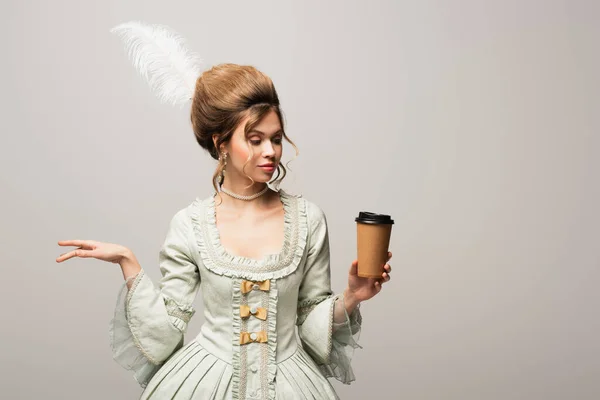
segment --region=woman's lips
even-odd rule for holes
[[[275,170],[276,166],[276,164],[263,164],[265,165],[260,165],[259,168],[266,172],[272,172]]]

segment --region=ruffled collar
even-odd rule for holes
[[[212,196],[203,200],[197,198],[192,205],[191,213],[196,239],[204,266],[209,270],[217,274],[254,280],[278,279],[294,272],[297,268],[304,254],[307,241],[308,227],[306,212],[306,204],[301,197],[289,194],[282,190],[278,191],[284,210],[284,242],[280,253],[267,255],[259,260],[231,254],[222,246],[216,223],[216,217],[215,198]]]

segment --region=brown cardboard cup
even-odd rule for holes
[[[384,271],[384,266],[387,262],[388,258],[388,251],[392,228],[394,222],[389,215],[379,214],[368,212],[360,212],[358,217],[354,220],[357,222],[357,232],[358,276],[372,278],[381,278]]]

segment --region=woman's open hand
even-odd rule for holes
[[[370,299],[381,291],[383,283],[388,282],[391,278],[390,274],[391,270],[391,267],[387,262],[384,266],[384,271],[382,274],[381,278],[367,278],[358,276],[358,260],[354,260],[350,268],[348,280],[348,287],[346,290],[345,295],[348,300],[352,302],[357,303]],[[388,252],[388,261],[392,258],[392,253]]]
[[[119,264],[131,253],[130,250],[123,246],[116,244],[100,242],[92,240],[65,240],[57,242],[61,246],[75,246],[79,248],[70,251],[59,256],[55,261],[59,263],[75,257],[86,258],[95,258],[100,260]]]

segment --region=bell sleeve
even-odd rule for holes
[[[159,284],[155,285],[142,269],[138,274],[124,283],[119,294],[114,316],[109,326],[111,346],[114,360],[123,367],[134,372],[134,378],[144,388],[151,378],[171,355],[183,345],[183,338],[188,323],[195,312],[192,306],[200,284],[200,276],[191,252],[190,239],[192,235],[191,222],[185,211],[181,210],[171,220],[166,238],[159,254],[159,266],[162,276]],[[134,280],[129,289],[127,284],[130,280]]]
[[[302,345],[307,352],[315,361],[323,374],[327,377],[333,377],[345,384],[349,384],[356,379],[351,366],[354,349],[361,346],[357,342],[360,335],[362,319],[358,306],[350,315],[346,312],[343,294],[334,295],[331,289],[330,250],[326,217],[322,210],[314,204],[308,203],[309,239],[307,260],[303,277],[299,292],[297,319],[298,330]],[[334,323],[334,313],[338,307],[343,308],[344,322]]]

